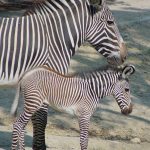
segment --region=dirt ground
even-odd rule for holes
[[[127,45],[128,51],[128,57],[126,63],[130,63],[136,66],[136,72],[131,78],[131,88],[132,100],[134,104],[134,108],[132,114],[127,117],[122,115],[118,106],[115,101],[112,97],[110,97],[103,99],[101,104],[97,110],[92,117],[89,132],[90,135],[89,140],[89,150],[150,150],[150,2],[147,0],[115,0],[110,6],[111,9],[116,18],[120,31]],[[46,138],[47,150],[80,150],[79,141],[79,132],[78,123],[75,117],[66,114],[60,113],[50,109],[49,112],[48,123],[46,131]],[[11,143],[12,121],[9,117],[9,112],[12,100],[13,100],[15,89],[10,88],[8,89],[1,88],[0,91],[0,150],[9,150]],[[88,46],[85,45],[80,48],[75,57],[73,57],[69,71],[70,72],[77,72],[90,69],[93,67],[97,67],[106,64],[105,59],[100,56],[95,50]],[[25,140],[26,144],[26,149],[30,150],[32,146],[32,127],[30,122],[27,127]]]

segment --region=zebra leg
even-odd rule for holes
[[[80,132],[80,142],[81,150],[87,150],[88,142],[88,132],[90,120],[90,117],[84,116],[86,117],[83,116],[79,118],[79,122]]]
[[[27,112],[23,112],[16,121],[13,125],[12,141],[12,150],[15,150],[17,147],[18,142],[19,144],[19,148],[20,150],[24,150],[25,149],[24,146],[24,129],[26,125],[30,119],[32,115],[32,113]]]
[[[25,148],[24,139],[25,133],[25,129],[24,127],[20,135],[19,136],[19,149],[23,150],[22,149],[24,148],[25,150],[24,146]]]
[[[45,137],[45,130],[47,123],[48,107],[48,105],[47,104],[43,104],[41,108],[33,115],[31,119],[32,119],[33,129],[33,150],[46,150]]]

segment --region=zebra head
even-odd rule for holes
[[[119,79],[119,81],[114,85],[113,94],[120,108],[122,113],[125,115],[127,115],[131,113],[132,111],[132,106],[133,106],[131,102],[130,92],[129,81],[128,79],[130,75],[132,75],[135,71],[135,70],[134,66],[130,65],[128,65],[124,67]]]
[[[112,65],[118,65],[122,64],[125,60],[127,55],[127,51],[123,40],[122,37],[119,32],[117,25],[113,16],[110,10],[107,5],[106,6],[105,0],[100,0],[100,2],[99,6],[96,7],[92,6],[90,8],[90,12],[92,17],[92,22],[87,29],[87,41],[95,47],[95,49],[105,57],[107,58],[108,63],[110,63]]]

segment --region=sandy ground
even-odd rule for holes
[[[90,135],[89,140],[89,150],[150,150],[150,41],[150,2],[147,0],[114,0],[115,2],[109,5],[115,16],[121,33],[127,45],[129,53],[128,54],[128,58],[126,63],[130,63],[134,64],[136,68],[136,72],[131,79],[131,88],[132,100],[134,104],[134,108],[132,114],[127,117],[122,115],[116,103],[112,97],[106,98],[102,100],[102,103],[92,117],[89,132]],[[69,115],[56,112],[50,109],[49,112],[48,123],[46,131],[46,138],[47,150],[80,150],[79,141],[79,130],[77,121],[75,117]],[[12,122],[8,115],[13,97],[14,97],[15,90],[11,88],[7,89],[1,88],[0,91],[0,150],[9,150],[11,144]],[[98,55],[95,50],[88,46],[82,46],[79,50],[76,55],[71,62],[70,72],[75,72],[84,70],[88,70],[93,67],[97,67],[106,63],[105,59]],[[27,127],[25,140],[26,142],[26,149],[30,150],[32,146],[32,127],[30,122]]]

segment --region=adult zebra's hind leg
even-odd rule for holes
[[[33,150],[46,150],[45,137],[45,130],[47,123],[48,107],[48,105],[47,104],[43,104],[41,108],[32,116],[33,132]]]

